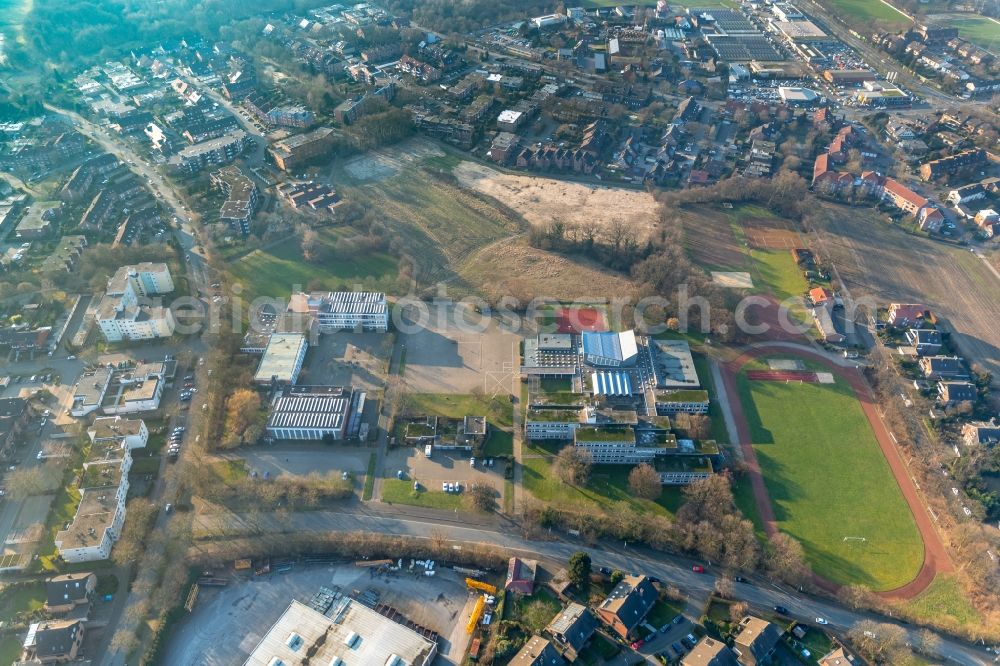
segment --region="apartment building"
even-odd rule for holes
[[[387,332],[389,320],[389,310],[385,294],[380,292],[318,292],[308,293],[300,292],[291,296],[287,311],[313,315],[316,319],[321,332],[325,333],[340,330],[359,328]]]
[[[334,137],[333,129],[325,127],[320,127],[312,131],[283,139],[274,143],[268,151],[278,168],[287,171],[292,170],[326,153],[332,148]]]
[[[250,229],[250,223],[258,203],[258,191],[255,183],[236,166],[229,166],[212,173],[210,177],[213,186],[225,193],[227,198],[220,208],[219,218],[220,222],[227,224],[236,232],[248,236]]]
[[[55,543],[61,557],[69,563],[105,560],[109,557],[114,543],[119,537],[125,516],[125,501],[129,490],[128,473],[132,466],[131,445],[141,440],[126,440],[130,435],[124,433],[119,436],[112,435],[111,424],[104,419],[97,419],[105,422],[91,429],[92,446],[84,465],[79,484],[81,500],[73,520],[66,528],[56,534]],[[125,431],[149,434],[143,422],[140,426],[128,421]]]
[[[194,173],[212,166],[222,165],[230,162],[243,152],[252,142],[252,138],[242,129],[237,129],[219,137],[188,146],[179,151],[171,161],[183,170]]]
[[[171,291],[175,288],[168,267],[160,262],[121,267],[109,281],[106,293],[99,304],[95,319],[102,333],[109,342],[169,337],[174,333],[175,323],[172,311],[161,306],[140,302],[140,298],[144,299]]]

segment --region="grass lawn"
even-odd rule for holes
[[[763,523],[760,517],[752,489],[751,483],[748,477],[744,476],[736,481],[733,485],[734,502],[744,517],[752,521],[754,525],[755,531],[762,540],[766,538],[766,534]]]
[[[520,230],[523,222],[446,178],[440,178],[422,168],[407,168],[405,172],[385,179],[350,183],[350,177],[344,179],[340,188],[345,198],[378,212],[391,232],[391,237],[397,239],[417,265],[416,272],[421,284],[431,284],[442,279],[453,278],[458,267],[483,246],[511,236]],[[465,286],[457,281],[448,286],[461,290]],[[392,279],[397,276],[393,265]]]
[[[718,397],[708,358],[704,355],[695,353],[692,356],[697,374],[702,386],[709,392],[710,402],[708,415],[711,420],[711,437],[721,444],[729,444],[730,440],[719,404]]]
[[[408,505],[447,510],[465,509],[463,500],[464,494],[446,493],[439,490],[428,489],[426,485],[421,483],[419,492],[413,489],[413,480],[391,478],[382,480],[382,502]]]
[[[158,474],[161,460],[159,456],[154,456],[150,457],[136,457],[129,473],[135,475]]]
[[[856,398],[847,384],[787,384],[775,382],[748,381],[742,372],[738,380],[738,390],[750,428],[753,444],[780,528],[801,542],[813,571],[837,583],[861,583],[876,591],[896,588],[912,580],[922,564],[923,547],[915,522]],[[844,541],[844,537],[865,537],[866,541],[854,540]]]
[[[374,490],[376,458],[376,453],[372,452],[370,456],[365,477],[363,493],[363,501],[369,501],[372,499]]]
[[[584,489],[562,483],[552,471],[552,464],[549,458],[532,457],[523,459],[523,485],[536,499],[569,509],[583,510],[594,509],[613,510],[618,502],[625,502],[634,510],[669,516],[674,516],[684,499],[679,487],[664,486],[660,499],[653,501],[634,497],[628,487],[627,480],[631,465],[594,465],[590,481]]]
[[[0,638],[0,663],[6,664],[10,664],[20,659],[22,652],[22,641],[15,635],[10,635]]]
[[[929,587],[916,598],[906,604],[906,609],[919,619],[928,621],[941,618],[949,618],[964,626],[981,626],[982,618],[970,602],[959,584],[953,576],[938,575]]]
[[[65,524],[73,520],[80,501],[80,492],[74,485],[62,488],[57,494],[51,506],[49,515],[46,524],[46,530],[38,551],[38,563],[43,571],[51,571],[59,569],[54,560],[58,554],[54,543],[55,535],[63,528]]]
[[[950,16],[944,23],[950,26],[958,28],[961,37],[974,43],[983,48],[994,50],[1000,45],[1000,23],[987,17],[973,14],[964,14]]]
[[[373,289],[388,290],[396,280],[398,266],[396,260],[388,254],[380,252],[368,252],[346,259],[339,258],[320,265],[304,261],[299,241],[293,237],[263,249],[254,250],[230,264],[230,272],[234,281],[244,285],[247,297],[265,296],[286,298],[296,285],[305,290],[310,282],[320,281],[323,289],[332,290],[359,283],[369,286]],[[333,248],[344,235],[342,230],[326,228],[318,231],[319,238],[325,244]]]
[[[650,611],[646,619],[649,624],[658,629],[662,626],[670,622],[676,617],[683,612],[683,607],[679,604],[664,599],[660,599],[653,607]]]
[[[873,22],[878,21],[888,25],[886,27],[905,27],[912,23],[904,14],[879,0],[829,0],[828,6],[859,25],[871,26]]]
[[[504,610],[504,618],[517,620],[526,626],[531,633],[540,633],[551,620],[562,608],[562,604],[546,588],[539,588],[530,596],[524,597],[519,595],[507,594]]]
[[[493,429],[490,433],[489,437],[486,442],[483,453],[488,456],[509,456],[513,454],[513,433],[508,431]]]
[[[754,272],[753,277],[756,290],[771,294],[781,302],[792,298],[796,303],[798,310],[804,310],[802,303],[802,296],[808,289],[808,283],[802,273],[802,269],[796,264],[789,250],[771,250],[753,249],[749,251],[754,261]]]
[[[14,617],[21,613],[33,612],[43,607],[46,599],[45,582],[39,581],[22,584],[11,584],[0,593],[0,619],[9,624]]]
[[[228,485],[235,483],[248,475],[248,470],[245,461],[236,459],[238,460],[224,460],[215,462],[210,465],[212,473],[217,478],[219,482]]]
[[[486,416],[492,425],[510,428],[513,424],[513,406],[507,396],[500,396],[496,398],[466,394],[411,393],[406,395],[406,413],[414,415],[432,415],[453,418],[462,418],[469,415]]]
[[[602,664],[613,658],[619,653],[621,648],[609,640],[599,633],[595,633],[589,644],[578,656],[578,662],[588,666]]]

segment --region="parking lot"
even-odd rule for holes
[[[495,488],[500,498],[503,494],[503,464],[496,463],[491,467],[486,466],[486,459],[478,459],[475,468],[470,463],[470,454],[460,451],[446,451],[435,448],[430,459],[424,455],[424,447],[404,447],[389,451],[386,458],[385,475],[391,476],[402,470],[406,478],[417,481],[428,489],[434,491],[442,491],[442,483],[459,483],[465,491],[472,483],[485,483]]]
[[[227,454],[227,458],[239,458],[244,460],[251,474],[255,472],[261,477],[266,473],[272,477],[282,474],[306,475],[312,472],[323,474],[331,472],[340,473],[347,472],[361,479],[366,472],[371,449],[358,446],[332,446],[317,442],[292,442],[271,446],[242,449],[238,454]]]
[[[478,389],[489,395],[514,393],[519,340],[516,335],[501,328],[496,320],[480,322],[478,316],[452,303],[433,308],[429,317],[421,318],[408,314],[404,317],[404,330],[398,334],[401,363],[406,365],[403,374],[408,391],[435,393],[469,393]]]
[[[238,579],[225,588],[203,588],[193,612],[186,616],[173,633],[163,656],[163,662],[183,666],[213,666],[242,663],[293,599],[306,603],[323,586],[349,594],[371,592],[378,596],[379,602],[391,605],[409,620],[440,634],[438,664],[459,664],[465,652],[469,638],[465,631],[465,622],[475,600],[465,587],[463,577],[448,569],[437,568],[437,575],[431,578],[404,571],[373,575],[369,569],[344,564],[331,566],[296,566],[291,572],[257,577],[250,580]]]
[[[369,390],[382,387],[390,349],[391,337],[385,333],[369,332],[338,332],[320,336],[316,344],[310,346],[298,383],[303,384],[349,386]]]

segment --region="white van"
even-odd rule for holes
[[[425,447],[425,457],[430,458],[432,457],[433,448],[433,444],[427,444]]]

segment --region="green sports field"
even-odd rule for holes
[[[860,25],[870,25],[876,21],[883,23],[890,27],[904,27],[912,23],[904,14],[879,0],[826,0],[825,5]]]
[[[989,49],[995,53],[1000,47],[1000,23],[987,17],[971,14],[954,14],[947,17],[941,22],[946,25],[958,28],[961,37],[974,43],[983,48]]]
[[[851,388],[839,380],[834,384],[805,384],[747,380],[744,369],[738,378],[738,390],[750,428],[753,446],[760,464],[779,528],[801,542],[814,572],[838,584],[861,583],[875,590],[890,590],[912,581],[923,563],[923,546],[915,522],[873,434],[869,423]],[[752,362],[748,367],[762,367]]]

